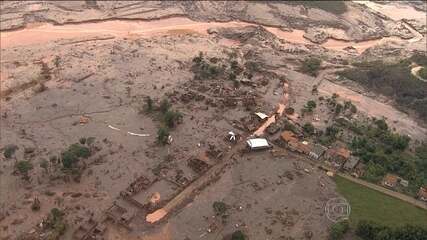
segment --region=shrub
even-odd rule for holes
[[[245,240],[246,238],[243,232],[239,230],[238,230],[234,232],[233,231],[231,238],[231,240]]]
[[[294,114],[295,111],[294,108],[290,107],[286,107],[288,108],[285,108],[285,113],[290,115]]]
[[[5,146],[4,151],[4,157],[8,159],[12,157],[13,156],[15,152],[18,148],[16,145],[12,144]]]
[[[86,141],[86,142],[88,146],[92,145],[95,141],[95,137],[88,137]]]
[[[79,158],[88,158],[91,154],[90,150],[86,147],[76,143],[69,146],[69,147],[66,151],[62,152],[61,157],[63,165],[64,168],[69,169],[71,168],[78,162]]]
[[[76,157],[81,158],[88,158],[91,154],[89,148],[86,147],[76,143],[71,145],[68,150],[69,151],[75,155]]]
[[[41,204],[39,200],[37,199],[39,198],[35,198],[31,206],[32,211],[39,211],[41,206],[40,206]]]
[[[222,68],[210,63],[206,61],[205,60],[202,52],[199,52],[199,55],[193,58],[193,64],[191,68],[192,72],[196,75],[194,75],[194,79],[198,80],[205,79],[213,79],[217,77],[221,73],[223,69]]]
[[[40,167],[42,168],[47,172],[49,167],[49,163],[46,159],[42,159],[40,163]]]
[[[63,167],[67,169],[72,168],[74,164],[78,161],[78,157],[73,154],[73,153],[69,151],[66,151],[62,153],[61,156]]]
[[[87,139],[84,137],[83,137],[79,139],[79,142],[84,145],[86,143]]]
[[[31,162],[23,160],[24,161],[18,161],[15,166],[16,168],[19,172],[21,174],[25,176],[27,176],[29,171],[33,169],[33,166]]]
[[[50,212],[45,223],[46,228],[52,230],[49,234],[47,239],[52,240],[59,240],[63,234],[64,234],[67,227],[66,223],[63,218],[64,214],[62,211],[56,208],[53,208]]]
[[[303,129],[304,133],[305,133],[310,136],[314,134],[315,133],[315,129],[313,125],[311,123],[307,123],[303,125]]]
[[[333,93],[332,98],[332,99],[336,99],[340,96],[336,93]]]
[[[170,128],[174,128],[179,120],[182,118],[182,114],[180,112],[176,111],[168,110],[164,115],[163,117],[165,125]]]
[[[165,99],[160,102],[159,110],[163,113],[165,113],[170,109],[171,105],[167,99]]]
[[[304,107],[305,110],[309,112],[310,112],[314,111],[312,110],[315,109],[317,105],[315,104],[317,103],[312,100],[311,100],[309,101],[308,101]]]
[[[341,240],[346,232],[349,230],[349,222],[346,220],[333,224],[330,230],[329,237],[330,240]]]
[[[214,213],[218,216],[220,216],[224,215],[227,210],[228,207],[227,206],[224,202],[219,201],[215,201],[213,204]]]
[[[426,79],[427,79],[427,67],[422,67],[418,72],[418,74],[421,78]]]
[[[321,60],[317,58],[308,58],[303,61],[301,66],[300,69],[301,72],[308,74],[312,76],[317,76],[317,74],[320,68],[321,64]]]
[[[162,144],[164,145],[168,143],[169,132],[168,128],[164,127],[160,127],[158,130],[157,135],[157,141]]]
[[[150,99],[152,98],[148,96],[145,100],[145,104],[144,109],[146,112],[152,112],[154,108],[154,104],[152,99]]]
[[[339,115],[342,111],[343,107],[344,108],[342,104],[338,103],[337,103],[335,107],[334,113],[336,114],[334,115]]]

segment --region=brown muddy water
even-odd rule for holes
[[[81,23],[60,25],[44,24],[40,24],[29,26],[23,29],[9,32],[0,32],[1,49],[35,44],[39,44],[62,39],[69,39],[79,37],[93,37],[102,34],[112,35],[118,37],[129,37],[133,36],[144,37],[150,37],[154,35],[171,35],[179,33],[196,33],[206,35],[208,29],[214,27],[241,27],[255,25],[250,23],[234,21],[228,22],[198,22],[182,17],[175,17],[165,19],[149,21],[117,20],[109,20],[92,23]],[[389,37],[380,39],[357,42],[330,39],[322,45],[326,48],[336,50],[341,50],[350,46],[354,47],[359,53],[368,48],[389,40],[402,40],[398,38]],[[306,33],[302,30],[284,31],[278,28],[270,27],[266,27],[267,30],[274,34],[279,38],[293,43],[302,44],[314,44],[302,36]],[[227,45],[232,43],[224,42]]]

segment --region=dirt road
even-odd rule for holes
[[[265,121],[253,134],[255,136],[259,136],[263,135],[266,128],[275,122],[277,116],[280,117],[283,115],[285,109],[288,104],[289,96],[289,84],[285,82],[283,86],[283,96],[281,100],[278,104],[278,106],[276,112]]]

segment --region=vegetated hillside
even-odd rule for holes
[[[353,154],[359,157],[366,166],[366,170],[362,178],[375,183],[379,183],[387,173],[391,173],[396,174],[409,181],[409,187],[399,190],[413,195],[418,191],[419,187],[424,186],[427,182],[427,144],[420,145],[416,149],[414,153],[408,149],[410,138],[393,132],[388,126],[384,119],[373,119],[373,121],[367,123],[359,122],[352,122],[345,126],[354,133],[352,142],[349,144]]]
[[[410,65],[414,62],[422,66],[427,66],[427,55],[417,54],[412,57],[401,61],[397,63],[387,64],[380,61],[355,63],[353,68],[337,73],[340,75],[357,82],[369,89],[384,95],[392,97],[402,107],[414,110],[422,119],[427,120],[427,83],[420,80],[411,74],[411,69]]]
[[[309,8],[318,8],[328,12],[330,12],[334,14],[342,14],[346,12],[347,11],[347,7],[345,3],[345,1],[288,1],[287,4],[298,5],[302,5]]]

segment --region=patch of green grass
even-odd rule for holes
[[[338,176],[335,179],[337,186],[337,191],[349,201],[351,208],[350,222],[352,226],[356,226],[357,222],[361,220],[366,220],[375,222],[392,227],[402,226],[406,224],[417,225],[427,227],[427,211],[400,200],[391,197],[379,192],[350,181]]]

